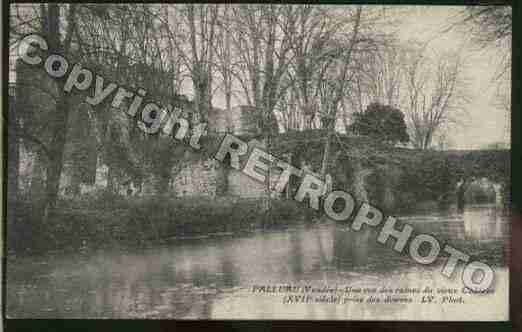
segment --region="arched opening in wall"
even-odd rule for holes
[[[503,206],[504,200],[504,185],[486,177],[482,177],[480,178],[472,178],[461,180],[457,185],[457,207],[460,211],[467,205],[496,205],[500,207]]]

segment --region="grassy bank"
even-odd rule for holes
[[[288,200],[272,200],[268,202],[260,200],[223,198],[211,199],[202,197],[194,198],[153,197],[147,198],[124,198],[117,196],[104,194],[79,200],[63,200],[59,202],[57,212],[44,225],[37,203],[22,199],[18,200],[16,210],[16,222],[10,224],[8,236],[9,246],[16,254],[45,252],[51,250],[78,250],[84,248],[94,249],[114,245],[144,246],[167,242],[173,239],[219,233],[235,233],[260,229],[282,228],[289,225],[304,222],[304,210],[297,202]]]

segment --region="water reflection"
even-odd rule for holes
[[[371,230],[367,228],[357,232],[353,231],[349,228],[335,227],[331,230],[334,232],[333,243],[333,253],[336,265],[337,268],[341,269],[363,266],[367,264],[369,260],[369,253]]]
[[[463,211],[463,216],[466,239],[469,239],[483,241],[505,238],[509,233],[509,224],[506,219],[502,214],[502,212],[494,207],[471,207]]]
[[[267,301],[249,297],[241,292],[255,284],[309,283],[336,284],[351,282],[362,285],[387,282],[415,284],[426,270],[413,265],[407,258],[375,242],[376,233],[369,231],[355,232],[348,230],[346,226],[331,223],[308,227],[298,227],[282,231],[258,232],[247,236],[184,241],[144,250],[126,251],[117,250],[57,257],[12,259],[7,262],[7,312],[9,317],[82,318],[241,318],[241,313],[258,312],[273,317],[288,315],[295,309],[296,318],[305,316],[309,319],[345,319],[349,317],[373,317],[380,312],[383,316],[403,315],[395,312],[412,310],[410,306],[372,306],[370,310],[358,304],[324,308],[313,305],[284,309],[274,306],[274,301],[268,297]],[[470,206],[462,213],[447,211],[399,217],[400,221],[412,223],[417,230],[456,240],[490,241],[509,238],[509,220],[495,209],[488,206]]]
[[[510,235],[509,228],[510,230],[509,218],[504,214],[503,210],[492,205],[469,205],[461,213],[454,209],[446,211],[435,212],[427,216],[407,216],[401,217],[401,220],[413,224],[415,228],[422,232],[436,234],[445,238],[453,240],[459,240],[488,241],[509,239]]]

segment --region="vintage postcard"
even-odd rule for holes
[[[433,6],[234,4],[171,4],[11,3],[9,7],[9,79],[7,121],[5,289],[6,318],[231,319],[458,321],[509,321],[510,176],[511,52],[512,14],[510,6]]]

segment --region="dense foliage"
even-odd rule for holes
[[[267,203],[260,200],[244,199],[213,199],[206,197],[182,198],[158,197],[154,196],[130,199],[105,191],[92,196],[87,196],[80,200],[60,200],[56,211],[51,218],[53,222],[45,224],[41,222],[41,218],[34,206],[35,202],[22,197],[18,200],[16,221],[8,226],[9,249],[17,254],[32,253],[42,253],[52,250],[77,250],[81,248],[89,248],[94,249],[106,246],[146,246],[187,237],[213,236],[254,230],[255,229],[278,228],[305,221],[303,216],[304,210],[298,202],[291,200],[271,200]]]
[[[364,112],[354,114],[354,121],[352,128],[355,133],[361,135],[369,136],[381,142],[389,143],[394,145],[399,142],[406,143],[409,141],[409,137],[406,124],[404,120],[404,115],[400,110],[390,106],[377,103],[373,103],[368,106]]]
[[[417,202],[429,200],[438,201],[445,199],[444,195],[453,192],[458,180],[457,173],[459,168],[451,162],[441,153],[434,152],[424,154],[419,158],[412,159],[409,165],[405,165],[407,168],[402,177],[399,187],[399,191],[409,194]]]

